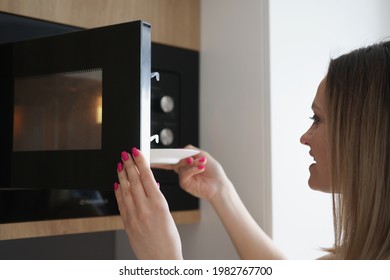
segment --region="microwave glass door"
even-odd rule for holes
[[[149,159],[150,149],[150,74],[151,46],[150,25],[142,21],[138,21],[42,38],[0,45],[1,66],[0,89],[0,109],[1,143],[0,158],[6,162],[6,167],[0,171],[0,188],[7,189],[111,189],[116,177],[115,169],[122,150],[130,150],[133,146],[139,147]]]
[[[13,151],[17,152],[30,151],[53,151],[76,150],[101,150],[102,135],[102,69],[94,69],[87,71],[15,78],[14,83],[13,141]]]

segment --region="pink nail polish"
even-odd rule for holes
[[[137,157],[139,154],[139,150],[137,148],[133,147],[132,149],[132,153],[133,157]]]
[[[121,172],[123,170],[123,166],[122,163],[119,163],[118,162],[117,167],[118,172]]]
[[[194,158],[190,157],[186,159],[186,163],[189,165],[193,163],[193,159]]]
[[[123,161],[127,161],[129,158],[129,156],[127,152],[123,151],[121,154],[121,157]]]
[[[205,166],[204,165],[200,165],[199,164],[198,169],[201,170],[205,169]]]
[[[206,157],[201,157],[199,160],[200,163],[204,163],[206,161]]]
[[[161,183],[157,182],[157,187],[160,188],[160,184]]]
[[[117,190],[119,186],[117,182],[115,182],[114,185],[114,191],[116,191]]]

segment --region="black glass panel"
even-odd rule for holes
[[[24,77],[15,79],[14,94],[13,144],[13,151],[87,150],[101,149],[102,129],[102,69],[95,69],[86,71]]]

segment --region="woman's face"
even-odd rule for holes
[[[313,118],[313,123],[307,132],[303,134],[300,140],[301,143],[310,147],[309,154],[314,158],[314,163],[310,165],[309,169],[310,173],[310,177],[308,181],[309,186],[313,189],[325,192],[331,192],[330,159],[330,150],[327,132],[328,122],[325,94],[325,79],[323,79],[319,85],[313,102],[312,109],[314,113]]]

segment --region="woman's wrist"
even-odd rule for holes
[[[210,203],[215,209],[235,193],[235,189],[232,183],[228,178],[224,178],[224,179],[218,182],[216,187],[217,191],[215,193],[209,200]]]

